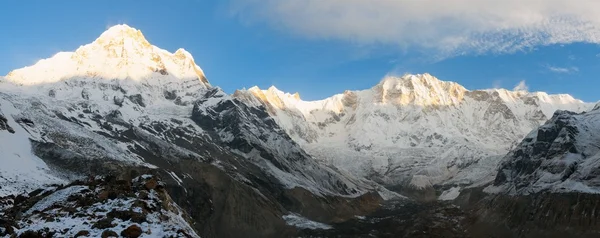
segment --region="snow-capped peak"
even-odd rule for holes
[[[152,45],[147,41],[141,31],[126,25],[117,25],[110,28],[103,33],[92,43],[80,47],[74,52],[61,52],[48,59],[41,60],[34,65],[12,71],[5,77],[9,81],[21,85],[34,85],[55,83],[62,80],[68,80],[78,78],[87,78],[111,80],[115,79],[140,81],[144,80],[150,84],[154,83],[161,84],[156,80],[149,80],[159,74],[171,81],[180,81],[184,79],[197,79],[206,87],[210,86],[202,70],[195,63],[191,54],[182,49],[172,53]]]
[[[95,40],[94,43],[102,45],[113,43],[121,43],[126,39],[134,41],[147,46],[148,48],[150,45],[148,41],[147,41],[141,31],[131,27],[125,24],[120,24],[111,27],[101,34],[100,37]]]
[[[387,76],[378,84],[373,89],[377,94],[376,102],[389,103],[397,105],[408,105],[410,104],[422,106],[430,106],[453,105],[458,104],[464,97],[464,95],[468,90],[456,83],[452,82],[442,81],[426,73],[427,74],[407,75],[400,77]]]
[[[256,86],[255,86],[248,89],[248,91],[261,100],[270,102],[271,105],[281,109],[293,106],[300,102],[301,102],[300,98],[298,93],[292,94],[284,92],[278,89],[274,86],[269,87],[267,90],[262,90]]]

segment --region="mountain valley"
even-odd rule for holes
[[[115,25],[94,41],[71,52],[62,52],[0,78],[0,237],[418,237],[593,237],[599,234],[597,203],[599,192],[600,140],[599,107],[564,94],[552,95],[546,93],[499,89],[469,90],[456,83],[440,80],[429,74],[387,76],[370,89],[346,92],[318,101],[303,101],[298,94],[285,93],[274,87],[264,90],[254,87],[229,93],[211,84],[190,53],[181,48],[173,53],[151,45],[140,31],[126,25]]]

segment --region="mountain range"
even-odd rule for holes
[[[249,104],[265,106],[270,114],[287,133],[310,154],[321,161],[346,170],[361,177],[376,181],[390,187],[423,189],[439,185],[451,186],[455,185],[466,186],[488,182],[494,178],[496,169],[502,157],[532,130],[538,127],[550,118],[556,110],[566,110],[580,112],[592,109],[594,105],[575,99],[569,95],[549,95],[543,92],[509,91],[504,89],[468,90],[457,83],[442,81],[428,74],[386,77],[369,90],[349,91],[318,101],[302,101],[298,95],[281,92],[274,87],[262,91],[256,87],[238,91],[233,95],[245,99]]]
[[[454,82],[442,81],[429,74],[387,76],[370,89],[344,92],[319,101],[303,101],[298,94],[285,93],[274,87],[264,90],[254,87],[229,94],[211,84],[190,53],[182,49],[171,53],[150,44],[140,31],[126,25],[118,25],[110,28],[94,41],[71,52],[62,52],[0,78],[0,236],[59,237],[85,236],[170,237],[266,237],[367,235],[360,232],[393,237],[397,227],[427,236],[420,223],[436,223],[429,228],[451,232],[452,236],[474,235],[483,222],[464,223],[462,218],[473,216],[472,209],[491,221],[516,222],[493,205],[515,206],[512,199],[546,192],[596,194],[600,126],[595,121],[599,107],[567,95],[499,89],[469,90]],[[452,201],[467,208],[462,212],[437,199]],[[421,200],[434,201],[434,205],[422,205]],[[551,199],[572,199],[545,195]],[[70,222],[59,225],[57,219]]]

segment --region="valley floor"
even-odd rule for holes
[[[412,200],[400,200],[388,201],[378,210],[367,216],[362,217],[358,216],[342,223],[331,224],[332,229],[322,230],[304,230],[300,231],[299,237],[433,237],[474,238],[509,238],[590,237],[600,237],[600,195],[580,193],[544,193],[514,196],[489,194],[485,193],[479,188],[465,190],[455,201],[441,201],[419,202]]]
[[[332,225],[334,229],[324,230],[302,230],[300,236],[303,237],[471,237],[463,224],[466,217],[465,213],[458,207],[449,203],[436,202],[428,203],[422,203],[404,200],[395,200],[386,202],[381,209],[366,217],[358,217],[342,223]]]

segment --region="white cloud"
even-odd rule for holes
[[[527,85],[526,86],[526,81],[524,80],[520,81],[513,89],[515,91],[528,91],[529,89]]]
[[[546,66],[549,71],[556,73],[570,73],[577,72],[580,70],[576,67],[561,67],[549,66],[550,65]]]
[[[441,57],[445,57],[464,54],[509,53],[552,44],[566,44],[576,42],[600,43],[600,0],[231,0],[233,14],[247,21],[266,22],[286,31],[309,38],[342,40],[364,44],[379,44],[396,45],[403,49],[414,48],[436,53]]]
[[[502,80],[494,80],[492,83],[492,87],[496,89],[502,88]]]

